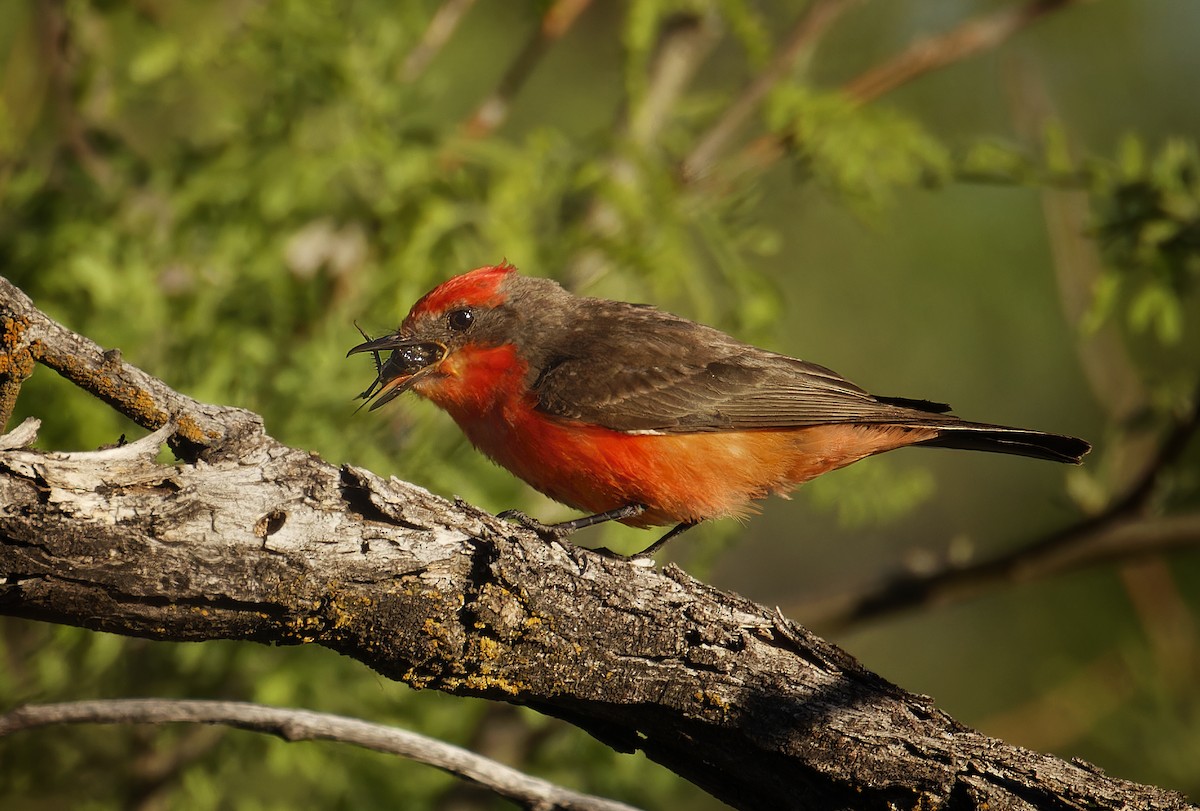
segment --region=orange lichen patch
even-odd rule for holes
[[[22,346],[22,338],[28,326],[27,319],[16,317],[7,317],[3,321],[0,335],[0,375],[8,375],[24,381],[33,372],[36,359],[28,347]]]
[[[190,442],[197,444],[206,444],[210,441],[219,437],[216,431],[205,431],[189,416],[183,415],[179,417],[176,427],[177,434]]]
[[[16,347],[20,344],[22,336],[29,325],[28,319],[17,316],[18,317],[8,316],[3,321],[3,330],[0,334],[0,339],[6,348],[11,348]]]
[[[491,676],[479,674],[470,674],[463,677],[452,676],[440,678],[438,682],[438,687],[452,692],[462,688],[475,693],[490,693],[499,691],[512,695],[517,695],[529,689],[527,684],[497,676]]]
[[[324,622],[322,618],[314,615],[304,615],[289,619],[284,624],[289,641],[301,644],[307,644],[317,642],[322,638],[324,627]]]
[[[325,610],[330,630],[340,630],[356,624],[367,614],[374,605],[374,600],[368,596],[361,595],[347,594],[341,587],[331,586],[328,592]]]
[[[152,397],[146,390],[130,386],[120,387],[127,396],[127,400],[136,413],[145,415],[151,418],[160,425],[166,421],[166,415],[157,405]]]
[[[729,702],[718,694],[707,690],[703,690],[694,692],[694,699],[699,703],[707,707],[711,707],[719,710],[723,714],[727,713],[730,708]]]
[[[169,415],[157,403],[154,397],[145,389],[116,380],[108,371],[108,367],[97,368],[75,356],[57,353],[43,356],[43,362],[91,394],[113,405],[124,414],[138,424],[151,429],[160,427],[167,422]],[[200,436],[201,432],[195,431],[196,436]]]
[[[494,660],[498,659],[505,650],[498,641],[489,637],[481,636],[478,639],[478,650],[480,658],[485,661]]]
[[[0,375],[6,375],[23,380],[28,378],[34,370],[36,363],[32,353],[25,349],[17,349],[13,350],[0,352]]]
[[[16,317],[7,317],[3,321],[0,337],[0,433],[4,430],[15,408],[22,384],[35,371],[36,359],[30,348],[22,345],[22,337],[28,325],[27,319]]]

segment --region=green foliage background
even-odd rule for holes
[[[1017,3],[890,0],[849,11],[769,98],[722,162],[700,181],[681,183],[678,164],[772,54],[803,1],[635,0],[595,4],[539,63],[499,129],[478,134],[463,126],[538,25],[547,3],[477,3],[430,66],[414,76],[406,64],[439,3],[363,0],[347,3],[145,0],[127,3],[18,1],[0,7],[0,269],[53,316],[195,398],[257,410],[279,440],[499,510],[520,505],[549,520],[569,516],[478,456],[442,414],[416,401],[357,416],[350,398],[370,381],[368,361],[343,359],[360,323],[373,334],[393,327],[422,292],[453,273],[503,259],[587,293],[653,302],[770,347],[829,365],[879,393],[950,400],[968,417],[1083,434],[1098,444],[1085,469],[1067,471],[1022,460],[912,452],[876,459],[822,479],[743,527],[721,521],[672,550],[688,570],[804,619],[812,599],[934,555],[981,556],[1008,548],[1103,504],[1129,476],[1141,448],[1195,390],[1199,357],[1195,287],[1200,271],[1200,107],[1194,99],[1200,7],[1166,0],[1103,0],[1055,14],[993,52],[949,66],[866,105],[852,103],[836,88],[915,38]],[[867,664],[972,724],[1014,742],[1095,761],[1112,773],[1200,794],[1200,659],[1195,631],[1200,571],[1194,551],[1147,564],[1094,569],[1045,582],[1000,588],[966,603],[852,628],[836,639]],[[104,696],[225,697],[328,710],[399,724],[487,751],[556,781],[653,809],[716,803],[639,757],[617,756],[577,731],[528,713],[401,687],[323,649],[156,643],[8,620],[0,624],[0,705]],[[481,801],[432,770],[327,744],[290,745],[234,731],[59,729],[0,741],[0,802],[7,808],[450,808]],[[42,369],[25,385],[16,417],[41,416],[43,448],[97,447],[138,429]],[[626,123],[648,103],[659,32],[683,16],[721,33],[690,87],[647,139]],[[1157,509],[1196,509],[1195,449]],[[1074,240],[1099,249],[1093,281],[1074,279],[1061,248]],[[1080,230],[1055,226],[1052,207],[1066,194],[1087,207]],[[762,165],[740,150],[759,136],[782,140],[787,154]],[[616,527],[582,540],[644,546],[646,535]],[[1123,370],[1125,384],[1102,385],[1103,368]],[[1122,352],[1095,360],[1101,334]]]

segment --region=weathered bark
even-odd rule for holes
[[[531,533],[473,508],[351,466],[337,467],[271,439],[247,411],[196,405],[95,347],[81,338],[71,368],[133,389],[109,400],[136,404],[157,432],[129,446],[87,453],[56,454],[18,448],[0,449],[0,613],[172,641],[236,638],[284,644],[315,643],[335,649],[409,685],[524,704],[579,725],[619,750],[637,749],[738,808],[1126,808],[1179,809],[1192,807],[1178,794],[1110,778],[1082,761],[1069,763],[986,737],[863,668],[851,656],[762,606],[706,586],[672,566],[658,570],[539,540]],[[7,322],[5,353],[27,350],[46,363],[45,341],[62,329],[37,312],[14,287],[0,283],[0,318]],[[186,462],[159,464],[156,450],[173,437]]]

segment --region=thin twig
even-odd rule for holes
[[[582,12],[590,5],[591,0],[555,0],[543,15],[537,31],[531,36],[512,62],[495,89],[477,108],[464,126],[464,130],[470,137],[483,138],[500,126],[507,117],[512,100],[522,88],[550,47],[568,31]]]
[[[699,68],[718,42],[720,29],[714,18],[706,15],[681,13],[672,16],[662,22],[653,56],[649,63],[646,91],[633,107],[627,122],[622,122],[617,128],[628,130],[631,142],[640,147],[648,147],[655,142]]]
[[[286,741],[329,740],[391,754],[429,765],[475,783],[529,808],[558,809],[565,811],[637,811],[626,804],[571,791],[445,742],[405,730],[331,714],[303,710],[275,708],[246,702],[191,700],[119,699],[22,706],[0,717],[0,737],[44,726],[85,723],[132,724],[196,723],[216,724],[275,735]]]
[[[1089,565],[1200,544],[1200,514],[1151,519],[1143,517],[1156,496],[1165,475],[1176,466],[1188,444],[1200,429],[1200,389],[1193,396],[1192,408],[1168,430],[1151,460],[1123,494],[1102,511],[998,557],[955,568],[944,568],[928,573],[902,575],[859,593],[825,601],[825,609],[797,607],[794,613],[824,627],[841,627],[925,605],[963,599],[991,585],[1035,578]]]
[[[703,135],[681,164],[681,175],[686,183],[703,175],[758,108],[770,90],[790,75],[802,56],[811,52],[821,37],[840,15],[862,0],[815,0],[801,13],[770,64],[748,84],[715,124]]]
[[[1148,408],[1150,397],[1116,323],[1111,318],[1092,330],[1083,326],[1093,305],[1096,287],[1105,271],[1097,241],[1089,236],[1089,197],[1085,188],[1064,188],[1050,183],[1039,193],[1063,315],[1078,337],[1074,345],[1081,369],[1097,401],[1111,425],[1129,425]],[[1044,132],[1047,122],[1057,119],[1050,95],[1041,77],[1028,60],[1016,58],[1008,72],[1007,87],[1016,130],[1025,140],[1035,144]],[[1104,463],[1112,480],[1111,490],[1121,490],[1155,450],[1157,440],[1147,431],[1125,431],[1105,449]],[[1074,152],[1068,140],[1067,149]]]
[[[418,43],[406,58],[401,71],[401,80],[407,83],[415,81],[423,72],[448,41],[475,0],[446,0],[433,16]]]
[[[861,74],[843,86],[843,93],[859,103],[869,102],[923,75],[995,48],[1046,15],[1087,0],[1032,0],[1023,6],[1006,8],[968,20],[944,33],[916,41],[901,53]]]
[[[718,41],[720,28],[710,15],[680,13],[662,21],[654,54],[649,64],[646,90],[630,109],[624,104],[613,130],[627,132],[631,143],[642,149],[650,148],[655,142],[686,89]],[[583,226],[602,243],[621,230],[623,223],[620,213],[610,201],[595,195],[583,218]],[[590,246],[571,260],[564,275],[570,287],[577,288],[586,286],[602,273],[607,261],[602,249]],[[614,153],[608,160],[608,176],[613,184],[627,188],[638,183],[638,168],[626,154]]]
[[[40,3],[35,5],[40,43],[50,84],[50,90],[59,120],[65,144],[84,172],[99,186],[107,187],[112,184],[114,173],[112,167],[89,142],[84,124],[81,119],[72,84],[71,55],[68,51],[70,41],[67,16],[61,3]]]
[[[1031,0],[1027,4],[970,19],[942,34],[917,41],[892,58],[862,73],[842,87],[843,93],[858,104],[872,101],[930,72],[948,67],[985,51],[995,49],[1021,31],[1049,14],[1089,0]],[[787,154],[788,136],[768,134],[754,139],[739,154],[736,164],[743,169],[761,172]]]

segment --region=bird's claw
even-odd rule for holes
[[[546,524],[519,510],[511,509],[500,512],[497,517],[511,521],[533,532],[545,541],[561,543],[579,529],[612,520],[621,520],[643,514],[647,508],[641,504],[630,504],[616,509],[556,524]],[[690,521],[679,525],[645,549],[633,554],[624,554],[605,547],[584,547],[602,557],[625,561],[641,567],[651,567],[655,565],[653,555],[664,543],[693,525]]]
[[[511,509],[498,513],[497,517],[510,521],[532,531],[545,541],[561,541],[574,532],[572,528],[557,524],[553,525],[544,523],[519,510]]]
[[[630,554],[624,554],[613,550],[607,547],[588,547],[589,551],[606,558],[613,560],[617,560],[641,567],[646,568],[650,568],[657,564],[652,555],[653,550],[649,550]]]

